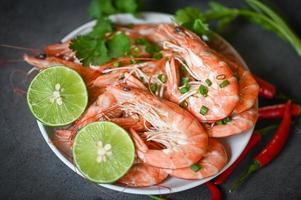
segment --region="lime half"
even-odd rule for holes
[[[34,116],[45,125],[54,126],[59,126],[66,125],[76,120],[84,111],[87,105],[88,101],[88,96],[85,84],[81,77],[78,73],[71,69],[63,66],[53,66],[42,71],[33,79],[29,87],[27,94],[27,101],[30,109]]]
[[[85,177],[94,182],[101,183],[111,183],[119,179],[130,169],[134,162],[135,150],[133,142],[127,132],[122,128],[111,122],[95,122],[89,124],[80,130],[75,138],[73,146],[73,157],[76,165],[79,170]]]

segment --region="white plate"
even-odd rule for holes
[[[122,192],[137,194],[162,194],[173,193],[183,191],[200,185],[214,178],[214,176],[208,178],[200,180],[187,180],[179,179],[171,177],[158,186],[155,186],[143,188],[129,188],[125,187],[115,184],[100,184],[100,186],[114,190]],[[248,142],[250,138],[253,131],[254,127],[253,128],[244,133],[223,139],[221,140],[227,148],[230,155],[230,159],[229,162],[220,173],[226,169],[236,160],[243,150]],[[131,15],[125,14],[120,14],[112,16],[111,19],[115,22],[127,24],[130,23],[171,23],[173,18],[171,15],[160,13],[146,12],[142,14],[143,18],[137,19]],[[50,138],[53,133],[53,129],[45,126],[38,121],[38,125],[42,135],[49,146],[59,159],[67,165],[71,169],[77,173],[80,174],[72,162],[69,161],[51,142]],[[84,34],[90,31],[96,21],[92,21],[85,24],[76,29],[62,39],[63,42],[71,39],[78,35]],[[247,67],[245,63],[231,45],[224,41],[225,44],[229,46],[228,51],[232,51],[232,54],[236,56],[237,59]]]

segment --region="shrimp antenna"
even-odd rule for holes
[[[0,44],[0,47],[9,48],[13,49],[20,50],[30,51],[36,53],[40,52],[40,49],[30,48],[28,48],[20,46],[5,44]]]

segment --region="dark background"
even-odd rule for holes
[[[25,78],[24,71],[29,70],[30,66],[20,61],[23,51],[4,48],[0,48],[0,168],[0,199],[85,199],[89,200],[112,199],[148,199],[148,197],[121,193],[102,188],[86,181],[72,171],[57,158],[47,145],[40,134],[35,120],[29,111],[24,97],[15,94],[13,88],[26,88],[27,84]],[[58,42],[63,36],[89,20],[87,12],[88,0],[54,0],[50,1],[32,0],[0,0],[0,44],[8,44],[34,48],[43,48],[45,44]],[[281,40],[272,33],[264,31],[256,26],[241,22],[237,22],[223,35],[239,51],[250,67],[253,72],[276,84],[278,88],[301,101],[301,59],[289,45]],[[279,157],[268,166],[252,176],[240,190],[231,194],[226,192],[229,188],[230,184],[243,170],[250,161],[250,158],[242,163],[231,179],[222,186],[224,192],[223,197],[227,199],[280,199],[301,199],[300,181],[301,177],[301,132],[297,124],[293,128],[287,145]],[[273,2],[297,33],[301,36],[301,0],[278,0]],[[205,8],[207,1],[189,0],[146,0],[145,5],[145,10],[173,13],[177,9],[187,5]],[[174,200],[186,199],[210,199],[209,193],[204,185],[190,190],[168,196]],[[234,1],[222,1],[228,6],[240,6],[244,3],[238,0]],[[5,63],[8,58],[11,62]],[[20,90],[16,92],[23,94]]]

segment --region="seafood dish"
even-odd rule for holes
[[[88,98],[83,103],[83,109],[77,113],[72,123],[61,124],[54,129],[51,141],[70,161],[74,161],[82,174],[90,180],[99,183],[113,183],[130,187],[147,187],[161,184],[170,177],[191,180],[198,180],[213,176],[219,173],[227,164],[231,155],[222,141],[226,137],[241,134],[254,127],[257,119],[257,100],[259,87],[250,71],[243,66],[237,59],[224,51],[212,41],[208,41],[182,26],[172,23],[145,24],[114,24],[114,31],[105,36],[109,38],[119,34],[126,35],[129,39],[130,48],[127,53],[119,57],[115,57],[100,65],[90,64],[86,67],[72,48],[72,40],[49,45],[45,49],[43,55],[24,55],[24,60],[31,65],[42,72],[57,66],[62,66],[79,74],[86,88]],[[50,104],[56,104],[55,108],[64,105],[64,92],[62,84],[55,83],[51,92]],[[86,150],[89,138],[94,130],[102,132],[108,130],[102,138],[95,140],[95,145],[89,141],[95,151],[95,159],[90,163],[91,149]],[[113,177],[94,171],[103,169],[91,165],[103,165],[106,169],[113,165],[121,165],[119,174]],[[117,139],[121,128],[129,138],[125,144]],[[122,160],[121,155],[127,156],[127,150],[130,155],[127,162]],[[117,135],[114,139],[110,138],[111,127]],[[120,148],[115,151],[114,146]],[[90,158],[85,159],[84,154]]]

